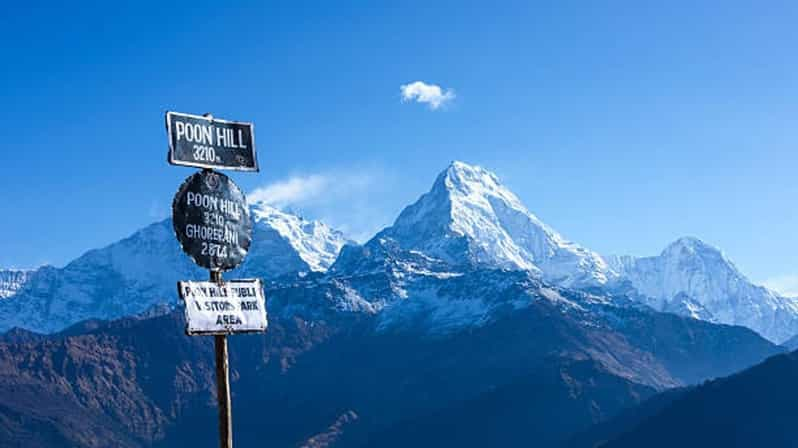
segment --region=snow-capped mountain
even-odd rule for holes
[[[684,238],[668,246],[659,257],[611,257],[607,261],[598,254],[569,241],[538,219],[489,170],[455,161],[437,177],[429,191],[403,210],[394,223],[362,246],[349,242],[341,233],[320,222],[307,220],[260,203],[252,206],[253,242],[244,264],[227,277],[285,278],[286,285],[298,280],[287,274],[317,272],[304,286],[323,292],[336,310],[382,314],[384,322],[399,322],[410,316],[429,316],[427,325],[442,329],[466,326],[487,321],[495,311],[526,306],[533,296],[554,300],[564,296],[555,288],[589,288],[593,292],[629,290],[631,296],[655,309],[709,321],[747,326],[778,343],[798,333],[798,299],[787,299],[748,281],[720,251],[693,238]],[[175,304],[175,281],[183,279],[200,279],[207,276],[180,251],[169,220],[152,225],[119,242],[102,249],[90,251],[63,268],[44,267],[26,274],[2,272],[0,289],[7,298],[0,302],[0,330],[16,326],[50,333],[87,317],[110,318],[139,313],[159,303]],[[503,301],[494,293],[506,290],[505,277],[494,279],[490,271],[514,271],[540,282],[530,294],[514,294],[515,300]],[[468,287],[470,294],[459,294],[452,300],[451,289],[471,278],[480,278],[493,292],[474,284]],[[282,305],[281,313],[315,313],[294,297]]]
[[[657,256],[638,258],[627,256],[606,257],[612,268],[631,283],[643,296],[642,300],[656,309],[676,312],[705,320],[713,320],[721,323],[743,325],[756,331],[775,342],[781,342],[798,333],[798,300],[781,296],[764,287],[753,284],[720,250],[696,238],[684,237],[670,244]]]
[[[410,435],[422,420],[445,433],[425,440],[451,441],[449,429],[465,421],[482,433],[487,409],[492,409],[494,434],[514,431],[513,441],[529,441],[529,428],[549,430],[553,442],[659,390],[729,374],[782,350],[749,329],[706,322],[726,315],[690,291],[712,291],[716,282],[733,277],[724,267],[729,261],[688,241],[664,254],[662,263],[624,257],[611,259],[623,278],[599,255],[566,240],[535,217],[489,171],[455,161],[438,177],[430,191],[404,210],[394,223],[363,245],[352,244],[330,227],[259,204],[252,206],[254,240],[244,264],[225,278],[255,276],[270,279],[267,285],[270,331],[230,345],[241,385],[258,384],[248,402],[255,409],[285,401],[293,411],[271,423],[288,445],[313,432],[294,423],[311,415],[322,428],[343,409],[357,409],[367,426],[349,442],[358,447],[366,436],[382,445],[410,446],[390,432],[377,439],[370,438],[389,427]],[[182,336],[183,312],[163,309],[141,316],[154,305],[176,303],[175,281],[208,276],[181,252],[168,219],[107,247],[89,252],[63,268],[43,267],[31,274],[7,300],[0,300],[0,330],[15,326],[45,332],[56,331],[83,319],[139,315],[134,319],[79,324],[56,336],[33,335],[22,330],[6,333],[1,345],[0,405],[20,416],[0,426],[0,436],[15,441],[19,434],[54,434],[59,445],[61,434],[98,433],[101,446],[171,446],[195,436],[208,415],[198,403],[213,403],[213,372],[208,343]],[[664,299],[645,283],[678,285]],[[508,420],[508,397],[512,397],[510,413],[524,418]],[[262,427],[262,419],[249,420],[251,428]],[[575,420],[566,432],[559,422]],[[258,431],[242,431],[257,440]]]
[[[562,286],[601,285],[615,276],[613,272],[599,255],[565,239],[527,210],[515,194],[502,185],[496,175],[482,168],[455,161],[438,176],[431,189],[415,203],[404,209],[393,225],[377,235],[377,239],[393,239],[402,249],[417,251],[452,265],[466,264],[535,272],[547,281]]]
[[[325,272],[333,263],[344,245],[351,242],[340,231],[333,229],[323,222],[307,219],[281,211],[264,203],[258,203],[250,207],[254,221],[252,246],[242,266],[230,274],[232,275],[274,278],[293,272]]]
[[[599,255],[565,239],[527,210],[516,196],[503,185],[494,174],[480,167],[454,161],[435,181],[430,191],[402,211],[396,221],[362,246],[351,245],[345,246],[325,278],[305,283],[302,287],[307,291],[314,290],[329,301],[334,309],[379,314],[380,325],[389,328],[410,326],[430,333],[446,333],[469,327],[479,327],[513,310],[524,309],[539,300],[550,301],[575,312],[583,312],[586,306],[596,303],[606,305],[614,300],[608,297],[584,296],[580,304],[568,298],[563,288],[580,287],[599,288],[618,277]],[[296,313],[318,312],[324,306],[301,303],[315,295],[309,292],[300,300],[294,298],[270,302],[283,312]]]
[[[559,287],[625,290],[631,285],[630,296],[658,310],[706,321],[747,326],[777,343],[798,333],[798,300],[782,297],[765,288],[753,284],[718,250],[694,238],[683,238],[669,246],[660,256],[646,258],[612,257],[607,261],[597,254],[565,239],[527,210],[516,195],[503,186],[494,174],[480,167],[454,161],[436,180],[431,190],[403,211],[392,226],[385,229],[363,246],[346,246],[330,272],[347,284],[349,302],[344,308],[382,310],[398,300],[410,297],[432,317],[443,313],[452,318],[443,325],[466,325],[487,317],[494,305],[481,300],[461,300],[454,305],[441,299],[437,283],[460,276],[474,269],[502,269],[527,271],[548,283]],[[434,304],[442,309],[432,311]],[[408,304],[401,309],[413,309]]]
[[[80,320],[95,317],[101,318],[123,316],[143,311],[155,303],[174,302],[175,282],[183,277],[194,278],[201,274],[175,245],[175,238],[169,220],[151,225],[120,241],[102,249],[91,250],[62,268],[44,267],[36,270],[27,283],[12,296],[0,302],[0,329],[4,330],[16,326],[40,332],[56,331]]]
[[[600,286],[617,277],[599,255],[566,240],[527,210],[513,193],[503,186],[494,174],[480,167],[454,162],[438,176],[429,192],[403,210],[393,225],[383,230],[362,246],[346,245],[321,285],[304,285],[311,288],[322,288],[338,310],[355,310],[381,314],[380,319],[384,325],[421,325],[425,331],[443,332],[481,325],[507,310],[524,308],[539,297],[575,307],[549,286],[564,287]],[[295,299],[282,311],[305,312],[311,307],[299,308]],[[528,285],[530,291],[520,290],[518,285]]]
[[[0,269],[0,299],[4,299],[13,295],[26,284],[34,271],[32,270],[6,269]]]
[[[81,320],[92,318],[108,319],[140,313],[155,305],[176,303],[176,281],[207,278],[207,272],[194,265],[181,250],[175,238],[170,219],[149,226],[118,242],[101,249],[92,250],[62,268],[44,267],[32,272],[27,281],[0,303],[0,331],[16,326],[39,332],[57,331]],[[228,276],[257,277],[269,279],[296,272],[322,271],[328,268],[338,251],[347,241],[342,234],[321,223],[305,220],[261,204],[252,205],[253,227],[253,241],[249,255],[243,265]]]

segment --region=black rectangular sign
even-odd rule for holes
[[[254,127],[252,123],[222,120],[209,117],[173,112],[166,112],[166,124],[169,142],[169,149],[168,160],[170,164],[195,167],[225,169],[245,171],[259,171],[255,149],[254,134]]]

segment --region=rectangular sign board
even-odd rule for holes
[[[246,171],[259,171],[255,149],[254,132],[254,127],[252,123],[222,120],[209,117],[173,112],[166,112],[166,125],[169,143],[168,162],[174,165]]]
[[[265,299],[262,284],[260,279],[226,281],[220,284],[206,281],[178,281],[179,296],[185,301],[186,333],[190,335],[204,335],[261,332],[265,331],[267,326],[267,316],[265,308]]]

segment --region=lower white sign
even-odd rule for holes
[[[266,330],[267,324],[267,316],[265,308],[265,297],[260,279],[226,281],[221,284],[207,281],[178,281],[179,296],[185,301],[185,314],[187,322],[186,333],[190,335],[225,334],[253,332],[262,332]]]

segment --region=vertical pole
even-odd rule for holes
[[[226,335],[215,335],[215,354],[217,393],[219,412],[219,424],[220,448],[232,448],[232,426],[231,403],[229,376],[228,345]],[[210,271],[210,281],[218,283],[222,283],[222,276],[220,271]]]

